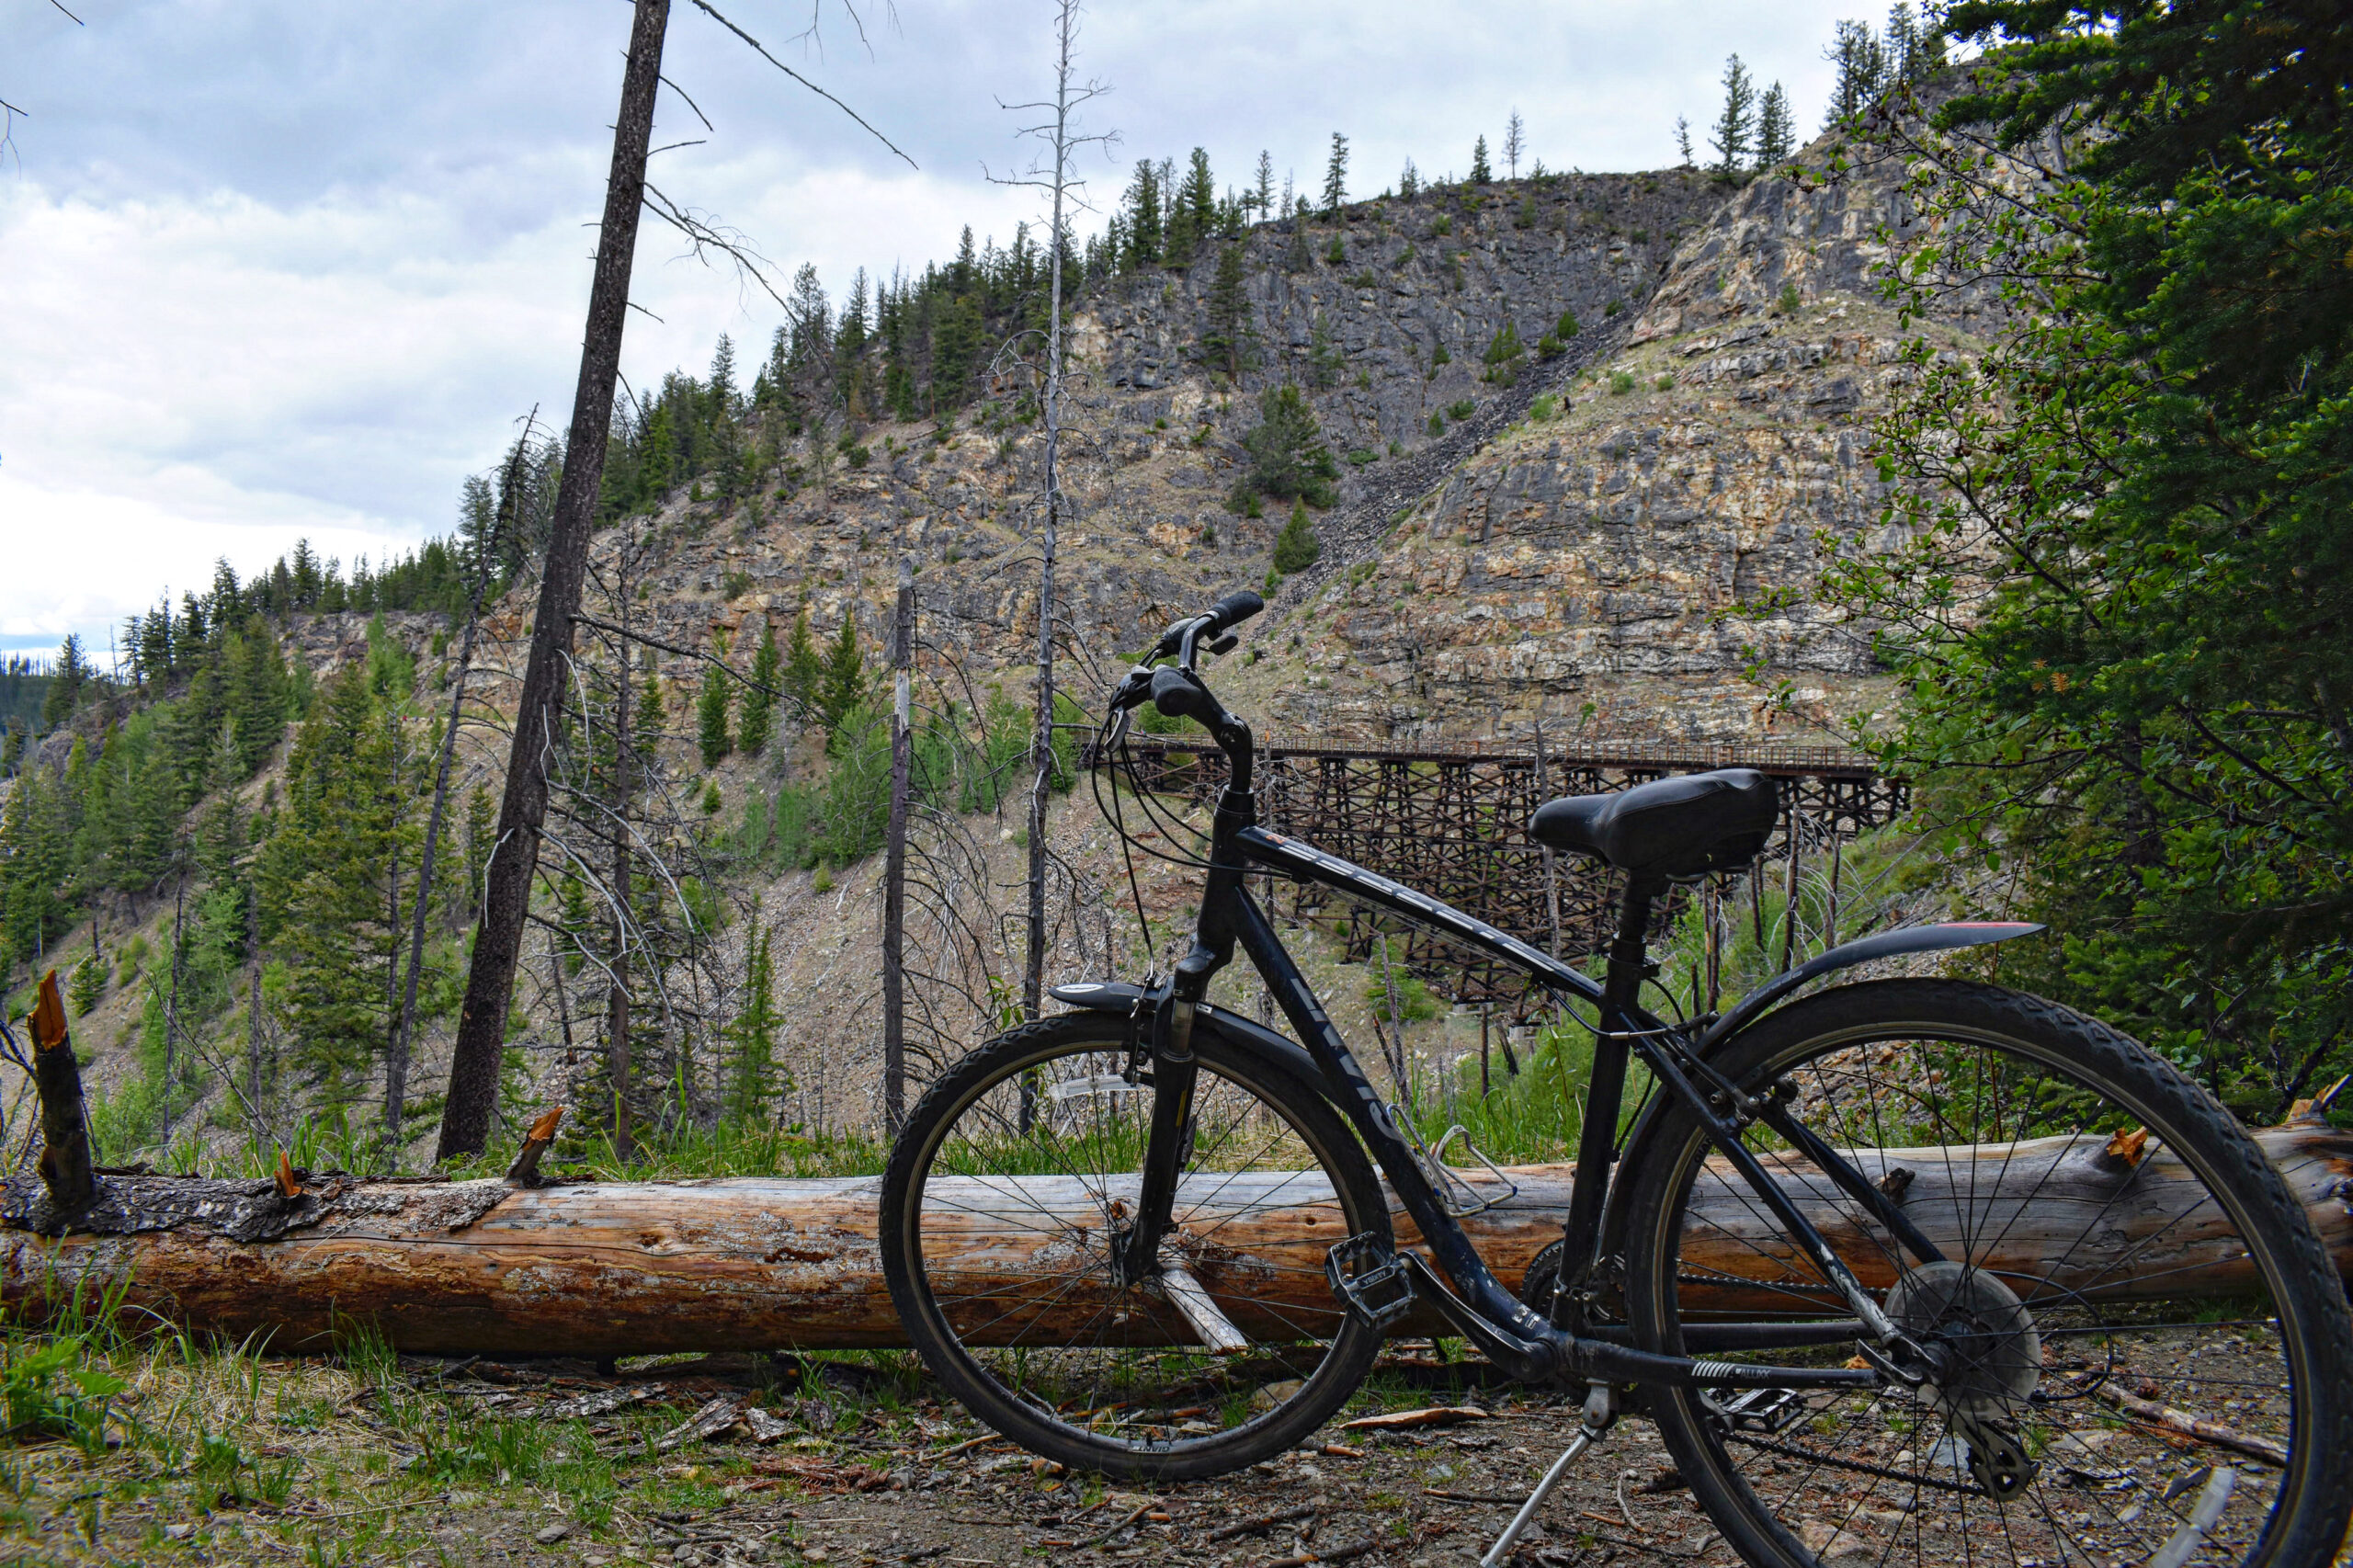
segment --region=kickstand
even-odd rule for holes
[[[1602,1383],[1592,1384],[1584,1406],[1584,1422],[1575,1437],[1549,1469],[1488,1552],[1481,1560],[1480,1568],[1499,1568],[1553,1489],[1560,1483],[1574,1462],[1605,1434],[1616,1418],[1609,1389]]]

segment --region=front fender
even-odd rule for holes
[[[2016,922],[1954,922],[1885,931],[1841,944],[1760,985],[1729,1009],[1699,1037],[1695,1049],[1703,1059],[1721,1053],[1733,1040],[1812,981],[1823,975],[1882,958],[1915,952],[1954,949],[2010,940],[2047,930],[2041,924]],[[1639,1115],[1620,1153],[1619,1171],[1632,1169],[1653,1154],[1657,1125],[1664,1113],[1664,1097],[1654,1096]],[[1603,1221],[1602,1256],[1606,1257],[1622,1250],[1625,1211],[1630,1199],[1630,1183],[1613,1181]]]
[[[1293,1040],[1239,1014],[1204,1003],[1197,1008],[1194,1028],[1211,1028],[1236,1044],[1275,1062],[1294,1074],[1311,1092],[1324,1094],[1324,1078],[1311,1053]],[[1128,983],[1079,983],[1052,987],[1048,994],[1057,1000],[1086,1010],[1131,1015],[1146,997],[1145,988]]]

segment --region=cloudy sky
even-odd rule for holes
[[[567,410],[629,13],[627,1],[68,0],[80,26],[47,0],[0,0],[0,98],[16,107],[0,167],[0,649],[51,650],[68,630],[101,649],[120,617],[209,578],[216,556],[249,572],[304,536],[342,559],[383,554],[451,526],[461,478],[490,464],[529,407]],[[1820,123],[1836,0],[1095,0],[1084,22],[1082,71],[1113,89],[1091,108],[1091,128],[1121,137],[1083,170],[1108,201],[1134,159],[1206,147],[1221,179],[1239,185],[1262,147],[1305,186],[1317,181],[1332,131],[1352,138],[1351,190],[1373,194],[1412,156],[1426,172],[1465,169],[1475,135],[1495,142],[1514,106],[1546,166],[1619,171],[1672,164],[1674,119],[1709,119],[1727,53],[1790,88],[1802,131]],[[858,265],[881,273],[950,254],[961,224],[1006,239],[1035,200],[987,180],[1027,161],[1011,103],[1047,88],[1049,0],[713,0],[733,21],[859,110],[914,159],[908,165],[677,0],[664,69],[716,128],[665,92],[655,142],[706,138],[655,159],[656,184],[742,233],[786,275],[806,259],[837,292]],[[764,345],[780,313],[763,295],[680,256],[674,235],[649,221],[642,231],[635,298],[623,370],[634,383],[707,365],[718,334]]]

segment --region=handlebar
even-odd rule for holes
[[[1255,591],[1240,589],[1224,596],[1207,611],[1170,623],[1142,664],[1129,673],[1113,694],[1110,706],[1115,714],[1151,700],[1165,715],[1191,717],[1213,727],[1223,711],[1193,671],[1199,650],[1204,646],[1221,653],[1233,644],[1224,632],[1264,609],[1264,599]],[[1176,665],[1154,667],[1159,658],[1176,658]]]
[[[1188,633],[1196,642],[1214,639],[1230,628],[1259,613],[1265,606],[1262,597],[1254,591],[1244,589],[1232,592],[1215,603],[1208,612],[1174,622],[1165,631],[1155,648],[1155,657],[1182,656]]]

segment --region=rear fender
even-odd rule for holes
[[[1766,983],[1737,1002],[1701,1035],[1695,1049],[1703,1059],[1720,1055],[1733,1040],[1816,977],[1886,957],[1919,952],[1955,949],[2006,941],[2044,931],[2043,925],[2019,922],[1955,922],[1885,931],[1839,945]],[[1619,1170],[1631,1170],[1655,1153],[1656,1129],[1665,1111],[1665,1097],[1654,1095],[1640,1113],[1620,1151]],[[1621,1253],[1631,1184],[1618,1179],[1612,1185],[1603,1223],[1602,1256]]]

